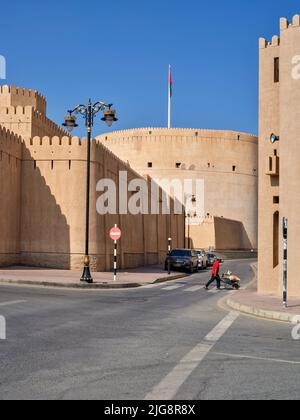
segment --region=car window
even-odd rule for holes
[[[171,252],[171,256],[174,257],[190,257],[192,253],[190,252],[192,251],[184,250],[174,250]]]

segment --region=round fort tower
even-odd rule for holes
[[[253,135],[231,131],[192,129],[143,128],[114,132],[97,137],[101,142],[123,161],[128,162],[133,169],[143,175],[148,175],[155,179],[182,179],[204,179],[204,208],[205,220],[200,223],[192,217],[187,218],[188,229],[186,234],[189,246],[207,248],[212,247],[219,250],[248,250],[257,248],[257,218],[258,196],[258,138]]]

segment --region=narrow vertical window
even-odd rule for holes
[[[269,157],[269,172],[271,173],[273,170],[273,161],[272,157]]]
[[[278,83],[280,79],[280,60],[277,56],[274,60],[274,83]]]

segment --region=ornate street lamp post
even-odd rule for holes
[[[103,111],[103,117],[101,120],[105,122],[110,128],[114,122],[117,121],[116,115],[116,111],[111,109],[113,105],[102,102],[98,102],[93,105],[90,99],[87,105],[78,105],[73,110],[69,110],[69,115],[65,117],[65,121],[62,125],[70,132],[78,126],[75,115],[79,114],[83,116],[85,120],[85,125],[86,125],[88,134],[87,139],[87,166],[86,189],[86,225],[85,248],[85,253],[83,275],[82,273],[81,281],[87,283],[93,283],[93,279],[90,270],[89,241],[89,231],[90,209],[90,171],[91,149],[92,128],[94,124],[94,117],[99,111]]]

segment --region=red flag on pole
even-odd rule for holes
[[[172,73],[171,67],[170,65],[169,72],[169,87],[170,97],[172,97],[173,93],[173,88]]]

